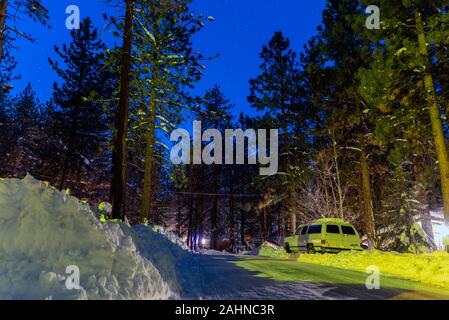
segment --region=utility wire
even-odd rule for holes
[[[211,196],[236,197],[253,198],[257,198],[262,196],[258,194],[233,194],[213,193],[203,193],[185,192],[173,192],[174,194],[187,195],[194,195]],[[166,192],[169,193],[173,193],[171,192]]]

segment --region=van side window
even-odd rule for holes
[[[341,226],[343,234],[351,235],[355,235],[356,234],[354,229],[352,228],[354,227],[348,226]]]
[[[308,227],[309,226],[304,226],[301,231],[301,235],[305,235],[307,233]]]
[[[327,225],[326,227],[326,231],[327,233],[336,234],[340,234],[340,231],[338,225]]]
[[[308,234],[317,234],[321,233],[322,227],[322,225],[313,225],[308,228]]]
[[[299,228],[297,229],[295,235],[299,235],[301,231],[301,227],[297,227]]]

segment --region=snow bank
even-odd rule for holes
[[[157,233],[161,235],[172,243],[176,245],[175,248],[178,248],[175,250],[178,250],[180,248],[186,251],[193,253],[193,252],[178,236],[172,233],[168,232],[164,230],[158,230]]]
[[[176,298],[177,294],[173,291],[175,280],[166,281],[157,268],[165,266],[168,270],[173,260],[182,250],[174,245],[168,247],[166,240],[150,231],[139,228],[135,231],[129,225],[112,223],[104,224],[100,223],[88,206],[73,197],[69,197],[54,189],[46,187],[40,182],[28,176],[23,179],[0,180],[0,299],[161,299]],[[67,266],[78,266],[80,273],[80,288],[69,290],[66,285],[66,277],[72,275],[72,271],[66,274]]]
[[[142,225],[136,225],[130,234],[140,253],[152,263],[160,272],[162,276],[167,282],[173,291],[179,292],[179,282],[177,278],[176,266],[179,261],[191,253],[189,249],[174,235],[166,232],[153,232],[152,228]]]
[[[274,244],[266,241],[259,247],[252,250],[251,254],[254,255],[264,257],[268,257],[278,259],[288,259],[290,256],[284,249],[283,247]]]
[[[203,255],[216,256],[233,256],[235,255],[226,251],[225,250],[221,251],[210,249],[201,249],[203,250],[199,250],[199,253]]]

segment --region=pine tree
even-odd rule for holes
[[[227,129],[231,127],[231,116],[228,111],[233,107],[230,102],[225,96],[218,85],[206,92],[204,99],[204,108],[197,113],[196,119],[202,122],[202,130],[215,129],[223,133]],[[210,226],[211,234],[210,245],[212,249],[218,249],[219,225],[220,218],[219,209],[219,198],[218,194],[223,193],[225,188],[229,183],[225,178],[226,172],[231,170],[230,166],[218,165],[201,165],[201,173],[204,177],[199,181],[209,181],[209,184],[204,188],[204,192],[214,193],[216,195],[212,197],[212,205],[210,211]],[[228,217],[233,216],[233,207],[229,208]],[[222,139],[221,144],[224,145],[224,140]],[[234,191],[230,190],[227,192],[231,193]],[[214,150],[214,153],[218,151]]]
[[[361,22],[364,17],[364,10],[359,1],[353,0],[334,1],[329,0],[323,14],[323,22],[318,30],[318,34],[309,42],[306,52],[302,57],[303,65],[303,79],[307,97],[306,101],[312,105],[312,110],[317,110],[318,119],[313,120],[315,137],[322,149],[316,154],[327,164],[327,157],[332,163],[333,178],[329,180],[330,191],[337,200],[338,205],[337,214],[343,219],[348,212],[348,207],[351,202],[359,202],[360,217],[363,233],[373,240],[375,236],[372,187],[371,181],[372,175],[368,158],[371,153],[370,138],[373,129],[372,120],[364,113],[366,103],[358,91],[359,86],[358,71],[370,61],[371,51],[371,43],[364,32],[360,32]],[[358,185],[358,192],[354,192],[352,197],[347,196],[349,185]],[[327,198],[328,186],[323,186]],[[354,167],[358,168],[358,174],[354,174]]]
[[[287,204],[285,209],[288,214],[290,221],[290,230],[296,230],[296,212],[294,204],[294,183],[292,179],[288,179],[288,175],[292,163],[292,148],[293,142],[290,138],[292,120],[295,112],[298,108],[300,101],[300,76],[296,54],[290,49],[290,41],[280,32],[276,32],[267,45],[263,46],[260,56],[262,60],[262,64],[260,65],[261,73],[258,77],[250,81],[250,85],[251,93],[248,99],[252,106],[258,110],[265,112],[276,120],[281,130],[280,136],[281,140],[280,145],[280,153],[283,155],[280,160],[281,164],[280,170],[287,175],[283,176],[279,178],[279,183],[285,187],[280,187],[285,190],[281,196],[285,199]]]
[[[203,28],[205,19],[202,15],[195,17],[190,11],[188,7],[190,0],[160,2],[153,0],[148,0],[138,3],[138,13],[136,17],[136,34],[138,35],[136,43],[137,61],[142,67],[136,76],[139,87],[143,93],[139,95],[139,103],[144,106],[149,103],[148,108],[142,112],[148,118],[144,121],[147,129],[146,140],[144,184],[141,211],[141,221],[145,221],[149,215],[151,220],[155,220],[151,207],[151,202],[153,197],[152,180],[154,173],[154,150],[157,140],[157,134],[156,129],[159,127],[163,129],[174,125],[171,119],[180,120],[179,115],[184,106],[188,106],[191,98],[187,91],[201,76],[203,67],[200,63],[204,56],[194,52],[191,40],[192,36]]]
[[[62,49],[55,47],[55,51],[64,63],[63,67],[56,60],[49,59],[51,66],[63,81],[62,85],[54,84],[53,100],[57,107],[52,114],[53,132],[63,141],[65,146],[62,155],[63,159],[59,187],[64,188],[68,174],[76,172],[78,181],[81,168],[98,152],[101,143],[105,141],[105,136],[108,125],[103,106],[105,101],[112,95],[115,84],[114,77],[105,66],[105,46],[98,37],[98,31],[92,25],[90,19],[87,18],[81,22],[80,29],[71,31],[72,41],[69,45],[63,45]]]
[[[426,112],[423,125],[428,128],[434,144],[438,166],[441,185],[441,195],[446,219],[449,219],[449,162],[446,143],[442,121],[443,114],[439,95],[445,94],[440,90],[436,90],[437,83],[433,73],[432,66],[435,60],[434,51],[441,40],[449,35],[449,30],[443,22],[447,19],[445,13],[449,6],[448,1],[417,1],[400,2],[378,1],[383,9],[382,32],[372,35],[377,47],[376,55],[371,67],[363,73],[365,84],[362,88],[365,97],[384,114],[410,114],[406,122],[404,118],[394,118],[395,122],[403,121],[407,132],[411,133],[417,122],[422,122],[418,117],[423,115],[422,111]],[[442,28],[435,28],[438,24]]]
[[[110,200],[112,203],[112,217],[115,219],[124,219],[126,215],[126,205],[125,201],[126,195],[126,172],[127,154],[128,150],[127,145],[130,92],[131,73],[132,67],[132,59],[131,57],[132,51],[134,20],[134,0],[125,0],[125,23],[123,27],[123,44],[121,54],[121,63],[120,84],[118,108],[116,119],[112,161],[112,174],[110,196]]]
[[[28,173],[40,176],[38,170],[42,163],[43,157],[41,156],[40,149],[44,149],[41,139],[41,127],[43,123],[43,117],[44,107],[40,102],[30,84],[28,84],[25,89],[14,98],[9,101],[8,120],[9,128],[7,129],[5,138],[11,139],[5,143],[6,149],[3,170],[6,176],[21,177]]]
[[[28,129],[35,126],[39,124],[41,114],[42,110],[42,107],[30,83],[29,82],[27,86],[15,99],[14,106],[12,111],[13,123],[13,129],[17,138],[25,134]]]
[[[0,142],[0,150],[4,155],[12,144],[12,140],[13,129],[12,120],[11,109],[13,109],[12,104],[12,99],[9,92],[11,88],[10,82],[12,78],[12,71],[15,65],[8,59],[3,59],[0,63],[0,136],[5,137]]]

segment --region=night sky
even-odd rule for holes
[[[267,43],[275,31],[282,31],[290,39],[294,50],[299,53],[310,37],[315,34],[316,28],[320,23],[325,0],[194,0],[191,8],[195,13],[215,16],[215,21],[210,23],[195,37],[194,41],[196,49],[206,55],[221,54],[218,59],[208,62],[204,76],[194,92],[200,94],[215,84],[219,84],[227,96],[236,106],[235,113],[244,112],[251,115],[254,111],[249,106],[246,99],[249,93],[249,80],[258,75],[260,62],[259,56],[262,46]],[[82,19],[88,15],[93,21],[95,26],[100,29],[103,40],[110,46],[116,43],[121,45],[121,39],[114,38],[109,30],[104,30],[105,22],[101,15],[106,12],[110,15],[116,13],[123,14],[117,9],[106,6],[103,0],[48,0],[44,2],[50,12],[50,30],[28,19],[18,22],[17,27],[33,35],[36,41],[32,43],[23,39],[18,39],[15,43],[17,48],[13,53],[19,63],[14,73],[22,75],[22,79],[15,82],[15,93],[22,90],[29,80],[42,102],[51,96],[53,82],[58,81],[56,74],[49,66],[48,57],[57,58],[52,47],[70,41],[70,31],[65,28],[65,21],[67,17],[65,10],[68,5],[79,5]]]

